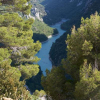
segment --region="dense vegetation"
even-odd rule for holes
[[[66,42],[67,46],[67,58],[62,60],[62,64],[60,66],[56,67],[54,67],[51,71],[46,71],[47,76],[43,76],[42,79],[42,84],[47,94],[51,96],[54,100],[66,100],[64,99],[73,100],[100,100],[100,62],[99,64],[100,60],[100,17],[97,12],[95,14],[90,16],[90,20],[89,18],[84,19],[84,18],[81,19],[81,23],[80,27],[76,29],[74,25],[71,31],[71,35],[69,35],[68,33]]]
[[[61,59],[65,58],[66,54],[66,47],[65,43],[66,37],[69,32],[70,35],[71,31],[70,30],[73,25],[75,25],[77,29],[80,25],[81,21],[82,20],[80,20],[82,16],[85,18],[90,16],[90,14],[94,14],[96,10],[97,11],[100,12],[100,5],[99,7],[100,3],[100,0],[94,0],[96,1],[93,0],[91,4],[86,6],[86,8],[84,8],[85,4],[84,6],[84,2],[81,7],[83,6],[84,7],[80,9],[84,9],[82,11],[78,10],[78,13],[74,12],[74,9],[73,11],[73,12],[75,16],[71,15],[70,17],[69,14],[72,12],[71,9],[68,15],[69,17],[67,17],[71,19],[61,25],[61,28],[65,30],[66,30],[68,31],[64,34],[58,39],[56,41],[51,48],[50,52],[50,56],[53,61],[54,66],[55,65],[59,65],[61,61]],[[73,4],[76,2],[76,0],[74,0],[75,2],[72,2]],[[61,48],[62,46],[62,49],[55,49],[57,48]],[[75,6],[77,4],[73,5]],[[73,8],[75,9],[77,8]]]
[[[33,34],[33,38],[35,42],[38,40],[41,42],[46,41],[48,38],[48,36],[58,34],[58,33],[57,29],[52,28],[47,25],[43,22],[40,21],[36,19],[33,25],[32,26]]]
[[[30,12],[31,5],[30,4],[26,5],[26,3],[30,0],[9,0],[11,1],[5,0],[1,0],[3,1],[0,1],[1,6],[0,7],[1,11],[0,9],[0,99],[2,99],[4,97],[9,97],[15,100],[31,100],[32,98],[36,99],[38,97],[32,96],[31,96],[24,86],[25,84],[25,80],[33,76],[37,75],[37,74],[39,71],[39,66],[36,64],[32,64],[34,63],[32,62],[37,63],[38,60],[39,62],[39,58],[35,56],[38,51],[39,51],[41,47],[41,43],[37,41],[38,42],[34,43],[32,38],[33,34],[33,31],[31,30],[34,20],[31,18],[27,20],[28,19],[21,19],[23,18],[19,16],[18,11],[24,15],[25,14],[29,14]],[[18,81],[21,79],[23,81]],[[39,91],[38,92],[39,94]]]
[[[43,90],[43,88],[41,84],[41,77],[43,73],[42,72],[40,67],[39,73],[35,76],[30,77],[32,78],[26,80],[26,84],[28,87],[31,93],[35,92],[35,90]]]
[[[42,7],[38,3],[42,3],[47,8],[45,8],[48,14],[45,18],[45,22],[52,24],[60,20],[64,17],[67,18],[69,13],[70,20],[61,25],[62,29],[69,30],[61,36],[53,45],[50,52],[51,57],[54,65],[58,67],[53,67],[52,71],[46,70],[46,76],[42,76],[42,83],[40,78],[42,74],[42,72],[37,63],[40,59],[34,55],[39,51],[41,47],[41,43],[37,40],[43,41],[47,39],[47,36],[53,34],[57,34],[57,30],[51,28],[42,22],[36,19],[35,23],[33,18],[26,19],[23,15],[28,15],[32,6],[28,2],[31,0],[0,0],[0,99],[5,98],[3,97],[11,98],[14,100],[36,100],[40,97],[45,95],[49,98],[51,98],[54,100],[66,100],[64,99],[71,100],[100,100],[100,16],[97,12],[93,15],[88,18],[86,18],[91,13],[98,9],[99,12],[99,5],[100,1],[98,0],[92,1],[92,4],[86,10],[84,7],[86,0],[84,0],[82,5],[78,7],[74,6],[81,1],[79,0],[74,0],[72,4],[70,1],[63,0],[63,5],[61,0],[55,0],[53,4],[53,0],[48,1],[46,0],[37,0],[32,0],[37,3],[36,6]],[[29,91],[26,90],[25,84],[28,86],[33,95],[30,95]],[[81,12],[78,14],[81,8],[85,12],[82,14]],[[75,24],[71,30],[70,33],[70,27]],[[86,19],[80,17],[85,16]],[[65,57],[66,59],[61,60]],[[93,7],[95,9],[90,9]],[[21,13],[22,17],[19,15]],[[67,50],[65,49],[67,45]],[[58,7],[62,6],[62,8]],[[67,36],[67,41],[66,39]],[[40,90],[43,89],[45,90]]]

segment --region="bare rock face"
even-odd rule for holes
[[[42,17],[41,19],[40,17],[40,13],[38,11],[35,15],[35,16],[38,20],[43,21]]]
[[[14,99],[3,97],[3,100],[12,100]]]
[[[45,96],[41,97],[38,98],[41,100],[47,100]]]
[[[43,19],[39,16],[43,14],[38,10],[40,9],[36,8],[32,8],[31,11],[32,13],[35,17],[36,18],[41,21],[43,21]]]
[[[27,19],[31,18],[35,20],[35,17],[31,16],[31,14],[27,15],[25,15],[23,16],[27,18]]]

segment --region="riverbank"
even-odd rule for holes
[[[42,40],[39,42],[44,43],[48,41],[48,40],[54,36],[60,35],[59,34],[59,33],[57,29],[55,27],[54,29],[54,34],[53,32],[54,35],[45,36],[45,40],[43,42]],[[60,24],[60,29],[61,27],[61,25],[65,22],[69,20],[68,18],[67,20],[63,18],[61,21],[53,25]],[[54,25],[50,26],[51,27]],[[63,30],[63,29],[62,28],[62,30]],[[65,31],[65,30],[64,29],[64,31]],[[46,40],[46,38],[47,38],[47,39]]]
[[[46,38],[49,38],[45,41],[44,41],[40,43],[45,43],[46,42],[51,38],[60,34],[58,33],[54,35],[50,35]]]
[[[41,58],[41,60],[37,63],[41,66],[41,70],[42,70],[44,75],[46,75],[45,71],[46,69],[51,70],[53,65],[53,62],[49,54],[51,48],[53,44],[54,42],[55,44],[55,42],[59,37],[63,35],[65,31],[61,29],[61,24],[65,21],[61,21],[57,23],[56,24],[51,26],[53,28],[57,29],[58,30],[58,34],[50,35],[47,40],[42,42],[42,47],[40,51],[35,55],[39,57],[37,58]],[[52,54],[53,56],[53,51]]]
[[[52,38],[54,36],[60,35],[59,34],[58,32],[57,34],[48,36],[48,39]]]
[[[56,67],[55,65],[54,67],[54,63],[53,60],[50,58],[50,54],[49,56],[49,60],[50,60],[52,64],[52,68]]]

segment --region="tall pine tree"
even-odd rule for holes
[[[75,30],[75,26],[72,28],[71,35],[69,35],[68,34],[66,43],[67,45],[67,57],[64,61],[63,59],[62,62],[61,68],[63,67],[66,73],[61,73],[61,69],[59,70],[58,71],[59,67],[52,69],[51,72],[48,72],[47,76],[42,78],[42,84],[44,88],[45,91],[55,100],[65,100],[63,99],[63,95],[64,95],[66,99],[77,100],[100,100],[100,17],[97,12],[95,14],[90,16],[90,20],[89,18],[84,19],[83,17],[81,20],[81,24],[79,28]],[[66,81],[65,78],[66,74],[69,74],[71,79]],[[55,89],[57,91],[54,93]],[[62,98],[58,97],[61,96]],[[59,94],[60,92],[60,96]],[[67,77],[68,79],[68,76]],[[56,87],[53,87],[54,86]]]
[[[41,47],[41,43],[37,41],[35,44],[32,38],[33,34],[33,32],[31,29],[31,25],[33,24],[34,20],[30,18],[31,19],[21,19],[23,18],[19,16],[18,11],[22,12],[22,14],[29,14],[31,5],[27,3],[30,0],[0,0],[1,4],[0,17],[0,79],[0,96],[1,98],[5,96],[6,97],[10,97],[15,100],[31,100],[31,98],[26,90],[24,86],[25,84],[24,80],[31,77],[36,75],[39,71],[39,67],[37,64],[33,64],[40,60],[39,59],[39,58],[35,56],[38,51],[39,51]],[[21,76],[23,80],[22,82],[19,82]]]

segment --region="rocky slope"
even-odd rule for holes
[[[49,24],[53,24],[57,22],[63,18],[70,18],[75,17],[83,11],[83,9],[87,9],[91,3],[92,2],[95,0],[48,0],[50,1],[46,0],[43,2],[41,3],[45,6],[45,10],[47,14],[48,15],[44,17],[44,21]]]

